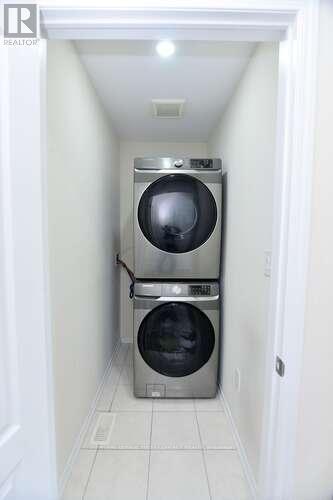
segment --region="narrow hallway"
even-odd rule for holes
[[[112,368],[97,405],[97,410],[92,420],[64,494],[63,500],[125,500],[129,499],[166,500],[247,500],[251,498],[246,482],[222,401],[219,395],[214,399],[201,400],[185,399],[166,399],[162,400],[138,399],[133,396],[132,384],[133,368],[133,353],[131,344],[122,344],[119,349],[112,364]]]

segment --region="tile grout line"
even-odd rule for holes
[[[87,492],[88,487],[92,473],[94,467],[96,462],[98,451],[99,451],[97,447],[95,454],[91,467],[89,471],[88,476],[83,492],[82,496],[82,500],[84,500]]]
[[[119,382],[120,374],[119,377],[115,385],[115,389],[112,395],[112,396],[108,409],[107,413],[108,412],[110,413],[111,411],[115,396],[117,392],[117,390],[119,386]]]
[[[127,446],[121,447],[108,447],[99,447],[98,449],[99,452],[112,451],[150,451],[150,447],[125,447]],[[194,447],[188,447],[178,447],[152,448],[151,451],[165,452],[192,451],[202,451],[202,448]],[[207,450],[215,451],[230,452],[235,452],[235,449],[227,448],[207,448]],[[83,450],[94,451],[98,450],[96,448],[83,448]]]
[[[120,373],[117,380],[117,382],[115,384],[115,390],[113,392],[112,396],[107,412],[111,413],[111,410],[114,400],[119,384],[120,377]]]
[[[196,405],[195,407],[195,416],[198,429],[201,446],[201,449],[204,467],[207,484],[208,488],[209,496],[210,500],[213,500],[210,483],[209,480],[207,465],[206,460],[204,449],[204,446],[201,434],[200,429]]]
[[[214,451],[228,453],[228,452],[233,453],[238,451],[235,448],[227,447],[208,447],[202,448],[202,444],[200,447],[192,446],[179,446],[181,447],[175,446],[170,447],[169,448],[167,444],[165,447],[161,447],[151,448],[153,452],[154,451],[164,452],[173,451]],[[99,445],[98,451],[102,451],[101,452],[110,450],[113,451],[149,451],[150,447],[139,446],[135,447],[125,446],[104,446],[102,447]],[[82,448],[82,450],[89,451],[96,451],[98,448]]]
[[[150,472],[151,461],[152,443],[152,437],[153,419],[154,415],[153,411],[154,403],[154,399],[152,398],[151,418],[150,434],[149,443],[149,448],[148,467],[147,481],[146,494],[146,500],[148,500],[149,496],[149,492]]]
[[[196,412],[194,411],[196,410],[184,409],[167,410],[165,409],[156,409],[155,408],[154,413],[161,413],[168,414],[181,413],[188,414]],[[115,413],[119,413],[117,412],[124,413],[149,413],[152,411],[149,409],[122,409],[122,408],[118,410],[114,410]],[[224,412],[220,410],[219,410],[197,410],[198,413],[215,414],[220,414]],[[95,413],[109,413],[109,411],[98,409],[97,409]],[[129,384],[119,384],[120,386],[129,387],[133,387]],[[139,398],[142,399],[150,399],[148,398]]]

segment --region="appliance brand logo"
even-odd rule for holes
[[[36,4],[4,4],[4,39],[21,38],[28,39],[37,38],[38,30],[38,13]]]

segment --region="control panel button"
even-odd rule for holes
[[[172,288],[172,294],[176,295],[180,295],[182,292],[182,288],[180,286],[176,285],[175,284]]]
[[[177,168],[179,168],[183,166],[184,162],[183,160],[179,159],[180,160],[176,160],[174,163],[174,166]]]

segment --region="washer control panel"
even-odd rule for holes
[[[190,285],[189,287],[189,291],[191,296],[210,296],[211,294],[211,286],[207,284],[202,284],[204,285]]]
[[[150,170],[178,169],[181,170],[208,170],[217,171],[222,170],[222,161],[218,158],[189,158],[154,157],[150,158],[136,158],[134,161],[134,165],[135,171]]]
[[[163,297],[188,298],[217,296],[219,293],[219,282],[195,282],[190,284],[183,282],[144,282],[136,281],[135,286],[135,296],[138,297],[156,298]]]

